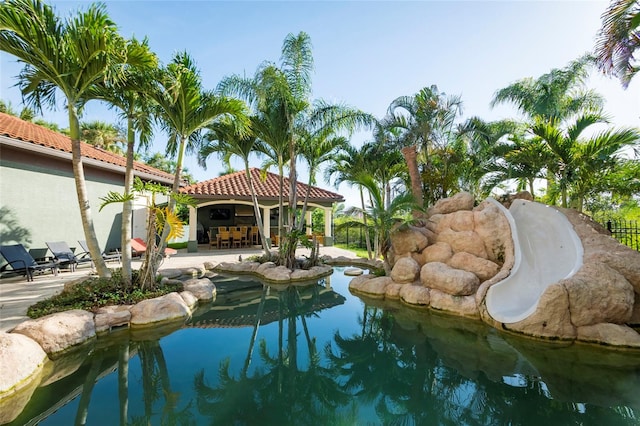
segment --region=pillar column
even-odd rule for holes
[[[187,248],[187,252],[198,252],[197,229],[197,208],[195,207],[189,206],[189,232]]]
[[[264,207],[263,210],[262,214],[263,224],[263,229],[265,237],[270,248],[272,245],[270,237],[271,232],[270,229],[271,228],[270,223],[270,214],[271,208],[269,207]]]
[[[312,212],[311,210],[307,210],[305,217],[306,223],[306,235],[311,236],[312,234]]]
[[[325,215],[324,223],[325,227],[324,232],[324,246],[333,246],[332,228],[333,216],[332,218],[333,211],[331,207],[327,207],[329,208],[324,208],[324,217]]]

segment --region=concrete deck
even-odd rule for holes
[[[28,307],[39,301],[50,297],[60,292],[63,288],[65,283],[93,275],[89,267],[83,265],[72,273],[64,270],[59,273],[57,277],[49,273],[34,276],[34,282],[27,282],[25,277],[19,276],[0,279],[0,331],[8,331],[20,323],[28,319],[26,315]],[[238,261],[240,255],[244,259],[250,256],[262,254],[262,249],[241,249],[211,250],[202,245],[198,253],[189,253],[184,250],[179,250],[177,254],[165,260],[159,269],[182,268],[200,266],[207,261],[216,263]],[[320,247],[320,255],[355,257],[355,253],[335,247]],[[309,249],[298,249],[297,256],[309,255]],[[134,269],[140,268],[141,260],[134,259],[132,265]],[[109,262],[108,267],[118,267],[119,265]]]

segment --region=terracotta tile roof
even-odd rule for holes
[[[237,172],[194,184],[181,188],[181,192],[191,195],[197,198],[250,198],[251,194],[244,170]],[[250,170],[257,196],[262,199],[278,199],[279,191],[279,176],[273,173],[267,172],[264,182],[261,177],[261,170],[257,168],[251,168]],[[316,201],[331,201],[340,202],[345,200],[342,195],[313,186],[308,199]],[[299,200],[301,201],[306,193],[308,185],[298,182],[297,187]],[[285,177],[283,197],[288,200],[289,190],[289,180]]]
[[[35,146],[39,146],[71,154],[71,139],[67,136],[33,123],[25,121],[17,117],[0,112],[0,135],[31,144]],[[121,156],[85,143],[81,143],[81,152],[83,157],[99,161],[111,165],[122,167],[126,167],[126,158]],[[134,161],[134,170],[138,172],[145,173],[157,177],[159,180],[173,182],[173,175],[152,167],[140,162]]]

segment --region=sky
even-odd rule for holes
[[[464,119],[475,115],[487,120],[519,117],[513,106],[503,105],[490,109],[490,102],[495,92],[522,78],[539,76],[555,68],[560,68],[594,48],[596,36],[608,1],[283,1],[128,1],[105,1],[109,14],[125,37],[148,37],[150,46],[164,64],[169,63],[176,52],[187,50],[197,63],[206,89],[214,89],[223,77],[235,74],[252,76],[263,61],[279,62],[283,39],[290,33],[307,32],[311,38],[315,67],[313,78],[313,98],[352,106],[381,118],[394,98],[417,93],[421,88],[435,85],[449,95],[460,95],[463,102]],[[635,79],[625,91],[618,81],[594,71],[587,85],[606,98],[604,109],[616,127],[638,126],[640,120],[640,78]],[[21,66],[13,56],[0,51],[0,97],[19,111],[22,106],[20,93],[15,84]],[[215,178],[223,167],[217,158],[210,158],[206,171],[198,165],[194,155],[184,161],[188,170],[199,181]],[[96,101],[88,103],[82,120],[118,121],[115,113]],[[317,185],[344,195],[347,205],[359,205],[355,191],[344,184],[336,188],[319,174]],[[91,2],[51,1],[58,14],[65,17]],[[61,102],[56,110],[45,110],[41,116],[68,128],[67,115]],[[158,131],[154,138],[152,152],[163,152],[167,137]],[[360,133],[353,136],[351,143],[359,147],[371,134]],[[307,182],[306,169],[301,168],[299,181]]]

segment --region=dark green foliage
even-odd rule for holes
[[[150,288],[125,288],[120,271],[114,271],[111,278],[91,278],[68,289],[59,294],[30,306],[26,314],[31,318],[38,318],[50,314],[75,309],[81,309],[89,311],[94,311],[100,307],[112,305],[134,304],[143,300],[157,297],[183,289],[181,284],[156,284]],[[137,271],[134,271],[134,283],[136,279]]]

